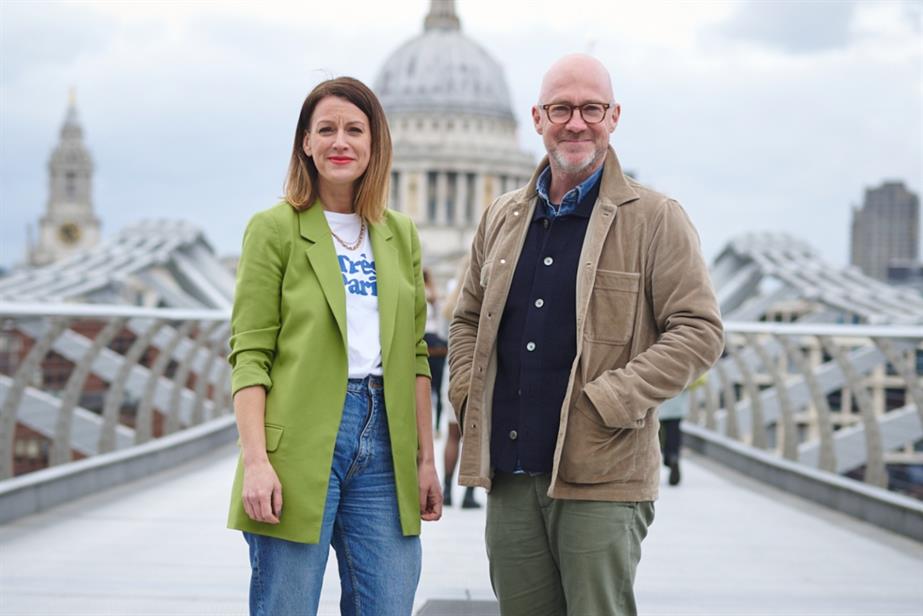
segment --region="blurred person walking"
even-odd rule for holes
[[[461,431],[455,412],[448,416],[448,427],[447,438],[444,451],[444,483],[443,488],[444,506],[452,506],[452,491],[453,479],[457,464],[461,437]],[[468,265],[468,257],[464,256],[459,263],[453,283],[446,300],[443,313],[446,318],[450,319],[454,311]],[[462,509],[476,509],[481,508],[481,504],[476,500],[474,493],[475,488],[471,486],[466,486],[461,506]]]
[[[446,362],[447,348],[447,342],[445,338],[445,327],[442,312],[439,308],[439,296],[429,268],[423,268],[423,274],[427,306],[427,314],[424,339],[426,340],[428,351],[428,359],[431,375],[431,389],[435,406],[435,413],[434,424],[437,438],[440,434],[441,419],[443,410],[442,390],[444,370]]]
[[[661,404],[658,410],[658,418],[660,422],[660,438],[663,463],[670,469],[668,480],[669,486],[677,486],[681,480],[680,459],[682,440],[681,421],[688,415],[692,393],[705,384],[707,378],[704,373],[687,388],[677,396]]]
[[[316,614],[330,546],[336,551],[341,585],[341,614],[410,615],[421,569],[420,520],[438,520],[442,505],[433,452],[429,369],[424,335],[426,304],[417,231],[409,218],[385,208],[391,159],[391,139],[382,108],[370,89],[355,79],[342,77],[321,82],[305,99],[297,123],[283,202],[254,216],[245,230],[233,309],[230,363],[241,452],[233,485],[228,526],[242,531],[249,546],[251,615]]]

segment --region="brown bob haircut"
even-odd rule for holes
[[[348,101],[361,110],[367,116],[370,126],[371,153],[368,166],[364,174],[358,179],[355,194],[355,212],[370,222],[379,222],[383,216],[387,204],[392,156],[392,145],[390,133],[383,109],[375,94],[363,83],[351,77],[339,77],[321,82],[307,96],[302,107],[295,132],[292,153],[284,187],[285,199],[297,210],[301,211],[311,206],[318,198],[318,173],[313,159],[305,154],[303,147],[304,136],[309,132],[313,112],[322,99],[332,96]]]

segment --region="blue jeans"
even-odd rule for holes
[[[336,552],[341,586],[340,611],[345,616],[407,616],[411,614],[421,568],[421,550],[419,536],[403,536],[399,516],[383,388],[381,376],[350,379],[335,448],[319,544],[304,544],[245,532],[244,536],[249,545],[251,567],[250,612],[252,616],[285,616],[317,613],[324,573],[331,544]],[[296,490],[298,486],[283,486],[283,490]]]

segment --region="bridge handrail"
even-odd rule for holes
[[[919,443],[923,440],[923,325],[904,323],[880,324],[852,324],[821,322],[725,321],[725,353],[710,372],[703,386],[689,390],[689,415],[683,426],[690,445],[698,447],[749,474],[771,478],[796,493],[813,497],[802,475],[817,483],[819,477],[838,486],[854,486],[849,496],[829,496],[830,488],[812,488],[824,493],[827,503],[840,510],[852,508],[860,518],[864,509],[879,510],[886,506],[868,503],[889,493],[888,488],[919,496],[919,486],[904,479],[903,465],[923,464]],[[923,540],[923,505],[919,504],[909,512],[881,514],[880,518],[910,516],[912,521],[890,524],[912,526],[915,531],[897,530]],[[795,469],[803,471],[798,479],[780,480]],[[837,507],[837,498],[847,499]],[[894,492],[894,498],[907,499]]]
[[[225,321],[230,319],[230,311],[222,310],[164,308],[153,308],[124,305],[96,304],[17,302],[0,301],[0,318],[9,317],[64,317],[93,319],[94,318],[104,319],[121,317],[126,318],[160,319],[170,321],[184,321],[188,320],[207,321]]]
[[[923,325],[904,324],[890,325],[840,324],[817,323],[750,322],[731,322],[723,322],[726,333],[741,334],[775,334],[793,336],[803,335],[810,336],[828,336],[850,338],[874,338],[878,337],[912,339],[923,339]]]
[[[81,456],[90,456],[145,443],[153,437],[167,435],[231,412],[229,369],[227,361],[230,310],[157,308],[112,304],[0,301],[0,337],[3,371],[0,375],[0,478],[7,478],[39,468],[66,464]]]

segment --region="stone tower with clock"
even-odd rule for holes
[[[72,91],[65,119],[60,131],[60,139],[48,162],[49,182],[49,194],[45,213],[40,220],[36,244],[29,249],[28,262],[36,266],[45,265],[96,245],[100,238],[100,221],[94,214],[92,202],[92,181],[93,163],[89,152],[83,142],[83,129],[79,122],[74,95]]]

